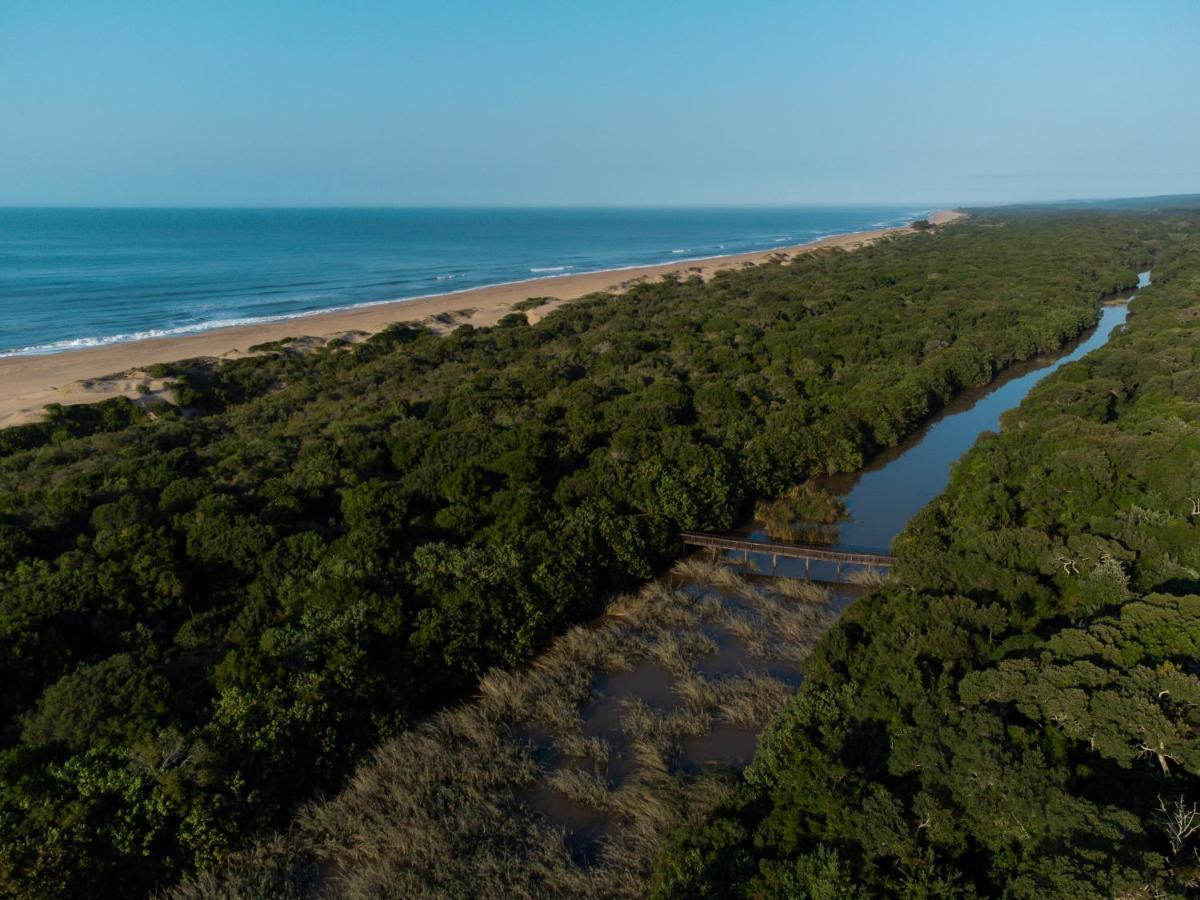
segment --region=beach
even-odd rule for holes
[[[522,301],[533,297],[554,299],[526,312],[533,323],[561,305],[598,292],[622,293],[637,282],[675,275],[708,279],[723,269],[752,265],[830,248],[855,249],[890,235],[910,232],[907,226],[841,234],[797,246],[634,268],[617,269],[542,278],[420,298],[384,302],[263,323],[227,327],[176,337],[148,339],[49,354],[0,358],[0,428],[39,420],[45,405],[91,403],[121,395],[147,403],[167,391],[166,383],[151,378],[143,369],[156,364],[195,358],[235,358],[252,353],[251,347],[288,338],[306,338],[313,347],[332,339],[360,340],[396,322],[418,322],[444,332],[466,323],[478,327],[493,325]],[[963,214],[943,209],[929,217],[934,224],[950,223]]]

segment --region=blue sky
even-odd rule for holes
[[[1200,192],[1200,4],[1194,0],[990,2],[601,2],[370,2],[0,0],[0,204],[97,205],[632,205],[872,202],[967,202]]]

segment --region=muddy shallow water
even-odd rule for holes
[[[683,752],[680,765],[683,770],[693,774],[710,765],[743,767],[752,761],[757,744],[758,732],[750,728],[724,723],[717,725],[707,734],[687,739],[683,744]]]
[[[721,788],[704,780],[743,766],[753,758],[758,733],[799,685],[801,661],[832,619],[829,592],[818,586],[777,579],[750,579],[723,566],[698,560],[681,562],[676,575],[651,586],[597,623],[578,629],[528,674],[505,677],[515,689],[503,715],[536,776],[515,789],[516,812],[557,830],[575,865],[598,872],[612,868],[612,859],[633,860],[644,853],[648,834],[657,839],[658,827],[647,823],[673,805],[696,805],[687,800],[689,785],[699,785],[700,794]]]

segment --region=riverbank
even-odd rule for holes
[[[368,353],[274,355],[231,361],[215,379],[189,378],[196,416],[132,422],[68,415],[52,427],[9,430],[0,486],[6,510],[1,571],[15,587],[0,599],[14,648],[12,722],[42,726],[64,690],[90,690],[96,678],[129,678],[150,700],[99,707],[67,751],[89,760],[87,783],[142,784],[138,747],[207,746],[182,771],[192,789],[164,795],[143,820],[143,792],[93,795],[56,779],[61,769],[31,726],[16,751],[5,860],[12,883],[147,894],[262,839],[290,854],[268,872],[251,858],[243,894],[280,893],[341,869],[365,876],[375,847],[401,868],[415,849],[414,882],[448,894],[488,894],[487,882],[455,886],[421,877],[448,858],[467,881],[479,861],[518,880],[547,871],[503,812],[514,799],[492,767],[477,770],[423,742],[423,724],[478,689],[482,671],[519,671],[604,602],[615,585],[650,579],[666,563],[677,528],[724,532],[755,502],[817,475],[860,468],[880,444],[900,441],[955,393],[1045,340],[1047,350],[1089,326],[1119,264],[1146,263],[1176,219],[1026,217],[992,230],[962,223],[931,236],[882,241],[864,252],[801,256],[793,268],[754,266],[714,279],[634,287],[626,297],[568,305],[554,316],[562,328],[482,329],[465,340],[427,334],[377,340]],[[569,696],[530,684],[534,698],[587,698],[577,729],[566,705],[539,718],[563,752],[543,783],[526,756],[513,758],[529,803],[565,801],[652,814],[658,787],[691,789],[690,769],[717,788],[748,755],[751,738],[788,660],[764,659],[757,679],[745,679],[731,635],[779,655],[795,626],[763,627],[773,610],[734,585],[718,598],[677,598],[662,606],[667,633],[609,646],[662,652],[606,654],[601,671],[563,666]],[[452,787],[474,790],[461,808],[383,778],[385,801],[400,795],[417,806],[385,802],[381,821],[357,815],[357,798],[317,818],[332,851],[269,837],[262,826],[375,778],[370,747],[422,764],[445,760]],[[699,716],[678,718],[660,689],[638,704],[642,673],[666,657]],[[38,856],[62,827],[62,796],[83,797],[79,845],[99,852]],[[664,818],[618,821],[618,839],[662,836]],[[110,848],[103,825],[121,815],[134,822],[138,838]],[[678,667],[671,635],[709,606]],[[505,746],[480,730],[482,758],[502,765]],[[419,811],[465,827],[461,842]],[[604,838],[579,845],[585,864]],[[91,606],[61,629],[84,596]],[[344,829],[340,809],[365,828]]]
[[[622,292],[638,281],[671,275],[711,277],[718,271],[831,248],[856,249],[890,235],[908,232],[910,228],[900,227],[837,235],[804,245],[682,262],[537,279],[415,299],[394,301],[265,323],[224,328],[181,337],[157,338],[38,356],[0,358],[0,428],[40,419],[44,405],[52,403],[67,405],[95,402],[117,396],[152,398],[165,387],[142,371],[146,366],[197,357],[232,358],[247,355],[254,346],[291,337],[311,337],[318,344],[334,338],[358,341],[398,321],[421,321],[437,329],[449,329],[465,323],[480,327],[493,324],[529,297],[550,297],[550,302],[527,312],[533,322],[564,303],[598,292]],[[943,209],[929,217],[936,224],[950,223],[964,214]]]
[[[875,572],[853,572],[854,593],[805,580],[826,567],[735,550],[716,563],[694,555],[634,595],[615,599],[602,616],[559,637],[535,663],[515,672],[492,671],[482,679],[478,696],[460,707],[442,712],[385,742],[338,796],[304,809],[286,835],[175,893],[177,900],[212,896],[261,879],[264,871],[314,872],[314,891],[367,896],[383,883],[403,895],[421,895],[433,885],[445,895],[563,895],[585,897],[643,897],[665,834],[681,826],[697,829],[725,805],[738,802],[734,774],[755,760],[762,730],[782,714],[803,679],[805,661],[853,598],[882,586]],[[1050,355],[1016,365],[988,387],[962,393],[945,411],[871,466],[821,483],[851,511],[837,546],[869,544],[885,548],[919,510],[946,490],[954,463],[984,433],[1001,431],[1001,415],[1016,409],[1039,381],[1104,345],[1125,319],[1124,307],[1105,307],[1098,325]],[[489,822],[488,841],[478,841],[478,822]],[[771,766],[770,750],[755,766]]]
[[[1177,638],[1200,628],[1196,578],[1200,530],[1187,495],[1200,431],[1200,365],[1185,351],[1200,334],[1195,289],[1200,263],[1196,232],[1173,225],[1153,243],[1157,285],[1136,300],[1129,326],[1113,330],[1110,342],[1036,387],[956,464],[946,490],[907,525],[894,547],[899,560],[892,587],[863,597],[823,640],[798,695],[772,729],[770,752],[755,759],[752,786],[699,828],[676,831],[656,870],[672,873],[671,896],[776,896],[781,881],[836,845],[839,860],[873,860],[874,866],[841,865],[847,896],[890,896],[897,883],[965,885],[972,896],[1185,897],[1195,877],[1194,858],[1151,815],[1200,787],[1194,766],[1175,762],[1193,749],[1198,734],[1180,697],[1199,690],[1193,644]],[[863,736],[849,753],[845,736]]]

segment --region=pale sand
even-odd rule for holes
[[[834,236],[800,246],[643,267],[538,279],[424,298],[390,302],[352,309],[326,312],[277,322],[223,328],[179,337],[150,339],[46,355],[0,358],[0,427],[38,420],[46,403],[73,404],[95,402],[119,395],[147,401],[161,395],[165,386],[139,370],[151,365],[199,357],[230,358],[247,355],[251,346],[301,336],[312,338],[315,346],[337,337],[356,341],[397,322],[417,321],[446,332],[462,324],[489,326],[513,310],[514,304],[531,297],[551,297],[556,299],[526,313],[532,323],[562,304],[598,292],[625,292],[634,282],[670,275],[710,277],[718,271],[830,248],[855,249],[889,235],[908,232],[907,226]],[[950,223],[964,214],[944,209],[929,217],[936,224]]]

